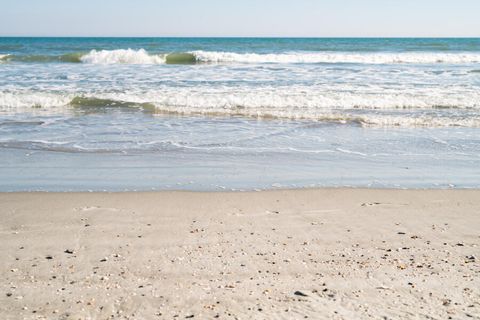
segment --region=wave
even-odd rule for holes
[[[190,110],[186,112],[168,109],[157,108],[157,113],[162,113],[170,115],[191,116],[200,115],[214,117],[245,117],[269,120],[267,119],[306,120],[321,122],[344,124],[353,124],[365,127],[459,127],[476,128],[480,127],[480,115],[473,117],[446,117],[431,115],[392,115],[377,113],[372,113],[359,115],[354,113],[335,111],[331,112],[329,111],[300,114],[294,115],[283,112],[246,112],[198,111]]]
[[[127,49],[120,49],[116,50],[103,50],[99,51],[93,50],[89,53],[81,57],[80,61],[84,63],[97,64],[194,64],[201,61],[192,53],[180,53],[158,54],[150,54],[144,49],[137,50]]]
[[[60,55],[0,55],[0,62],[13,62],[36,63],[74,63],[97,64],[194,64],[199,62],[193,53],[176,53],[152,55],[143,49],[138,50],[126,49],[120,49],[118,50],[103,50],[99,51],[93,50],[88,53],[83,53],[79,52]]]
[[[326,109],[306,110],[302,112],[293,112],[290,110],[282,110],[269,108],[253,110],[249,110],[242,107],[227,109],[195,109],[187,108],[181,109],[164,106],[157,106],[156,113],[172,115],[188,116],[235,117],[244,117],[262,119],[308,120],[313,121],[346,124],[354,124],[366,127],[467,127],[476,128],[480,127],[480,114],[470,115],[457,115],[433,113],[413,113],[399,112],[395,114],[380,112],[359,112],[351,109],[341,110],[330,110]]]
[[[95,64],[183,64],[209,63],[216,64],[229,63],[252,64],[332,64],[338,63],[359,64],[466,64],[480,63],[480,53],[452,53],[430,52],[378,53],[315,52],[299,52],[262,54],[258,53],[243,53],[212,51],[194,51],[188,52],[151,54],[144,49],[135,50],[131,49],[119,49],[115,50],[92,50],[88,53],[78,52],[59,55],[0,55],[0,61],[43,63],[54,62]]]
[[[160,55],[152,55],[148,54],[146,50],[142,49],[138,50],[126,49],[120,49],[116,50],[101,50],[99,51],[93,50],[80,58],[81,62],[85,63],[96,64],[161,64],[165,63],[165,57]]]
[[[207,51],[195,51],[183,53],[159,54],[150,54],[145,50],[119,49],[121,50],[112,50],[92,51],[80,59],[83,63],[102,64],[168,64],[221,63],[238,63],[247,64],[252,63],[259,64],[266,63],[279,64],[344,63],[371,64],[431,64],[444,63],[449,64],[476,63],[480,63],[480,54],[470,53],[366,53],[358,54],[354,53],[304,52],[282,53],[263,54],[255,53],[242,53]]]
[[[101,112],[108,111],[108,109],[124,109],[122,110],[131,109],[141,109],[148,112],[155,112],[155,106],[150,103],[140,103],[125,101],[121,101],[112,99],[108,99],[92,97],[83,97],[77,96],[72,99],[68,104],[68,105],[80,110],[87,112]]]
[[[426,90],[400,91],[393,91],[381,90],[374,92],[365,91],[351,92],[334,88],[333,90],[303,87],[252,88],[248,87],[219,88],[199,87],[174,87],[145,90],[131,90],[123,92],[98,92],[94,91],[81,93],[73,92],[46,92],[31,90],[0,91],[0,109],[11,110],[30,108],[52,108],[65,106],[82,107],[129,107],[136,106],[147,107],[151,105],[157,106],[167,106],[173,110],[250,110],[254,112],[268,110],[283,111],[295,114],[327,109],[384,110],[448,110],[472,111],[480,112],[480,92],[473,90],[468,91],[461,88],[451,88],[446,93],[442,88]]]
[[[444,63],[449,64],[476,63],[480,63],[480,54],[472,53],[421,53],[417,52],[405,53],[364,53],[360,54],[354,53],[330,53],[326,52],[304,53],[287,53],[273,54],[241,53],[222,52],[194,51],[193,53],[198,61],[219,63],[226,62],[249,63],[345,63],[368,64],[429,64]]]
[[[34,63],[56,63],[54,62],[61,63],[78,63],[82,62],[81,59],[84,53],[77,52],[79,53],[71,53],[60,55],[0,55],[0,61],[7,62],[13,62]]]
[[[170,64],[194,64],[198,62],[198,59],[194,54],[190,53],[174,53],[166,55],[165,59],[165,63]]]
[[[0,140],[0,148],[36,151],[46,151],[64,153],[83,153],[106,154],[125,154],[126,150],[125,145],[120,146],[98,147],[87,146],[77,142],[63,142],[43,140]],[[137,143],[128,147],[128,153],[132,153],[139,152],[139,153],[164,151],[184,149],[187,147],[172,141],[158,141],[151,143]]]
[[[87,95],[40,93],[0,93],[0,112],[62,112],[79,111],[83,114],[109,112],[115,110],[187,116],[243,117],[269,119],[310,120],[315,121],[358,124],[363,126],[438,127],[480,127],[480,100],[478,96],[472,96],[465,100],[460,97],[443,97],[441,101],[432,97],[414,97],[385,94],[374,97],[368,95],[324,96],[295,95],[291,92],[272,94],[258,92],[242,93],[196,93],[189,91],[174,90],[174,92],[118,93]]]

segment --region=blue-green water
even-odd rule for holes
[[[215,52],[261,53],[275,53],[299,51],[310,52],[352,52],[356,53],[369,52],[480,52],[480,38],[474,38],[342,38],[0,38],[0,49],[4,53],[16,55],[59,55],[80,52],[87,52],[91,50],[144,49],[153,54],[177,52],[187,52],[200,50]]]
[[[179,38],[0,38],[0,190],[110,190],[191,189],[200,190],[324,186],[429,187],[480,187],[480,89],[480,39],[385,39]]]

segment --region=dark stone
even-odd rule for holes
[[[305,297],[309,296],[308,295],[300,291],[296,291],[295,290],[294,295]]]

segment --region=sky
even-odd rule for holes
[[[480,37],[480,0],[167,0],[82,0],[78,1],[64,0],[0,0],[0,36],[195,36],[229,36],[240,37],[244,36],[305,37]]]

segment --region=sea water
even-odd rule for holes
[[[474,188],[480,187],[480,39],[353,39],[158,38],[0,38],[0,191],[42,191],[205,190],[242,190],[313,187]]]

